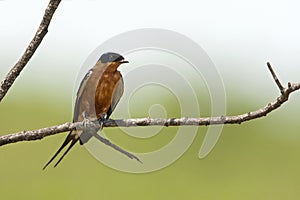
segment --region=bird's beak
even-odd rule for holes
[[[121,64],[125,63],[129,63],[129,61],[124,60],[119,62]]]

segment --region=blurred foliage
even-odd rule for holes
[[[54,169],[50,167],[43,172],[42,167],[62,142],[67,133],[48,137],[40,141],[22,142],[3,146],[0,151],[1,169],[0,174],[1,180],[0,185],[1,199],[8,199],[127,199],[231,199],[297,199],[300,194],[299,182],[300,178],[300,149],[299,118],[297,110],[299,110],[298,96],[293,97],[280,109],[263,118],[247,122],[241,125],[225,125],[221,137],[212,152],[205,158],[201,160],[197,157],[207,127],[201,127],[192,145],[181,158],[171,165],[161,170],[144,174],[135,174],[123,173],[106,167],[91,156],[83,147],[77,144],[74,148],[60,165]],[[0,131],[2,135],[18,131],[34,129],[71,121],[72,111],[72,93],[38,90],[39,86],[32,87],[32,91],[16,89],[12,90],[0,105]],[[228,94],[228,114],[237,114],[260,108],[267,103],[253,99],[247,100],[241,91]],[[173,137],[173,133],[167,135],[164,133],[173,132],[173,128],[163,128],[163,133],[150,139],[138,140],[130,143],[130,150],[147,151],[159,148]],[[120,138],[126,142],[129,138],[121,134],[116,134],[111,137]],[[148,113],[132,111],[138,118]],[[140,131],[148,130],[149,128],[136,128]],[[173,109],[178,105],[174,101]],[[178,114],[175,108],[174,115]]]

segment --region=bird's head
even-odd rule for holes
[[[127,63],[129,62],[125,60],[124,57],[117,53],[110,52],[106,53],[102,54],[102,55],[99,60],[100,62],[105,64],[108,63],[116,63],[120,64]]]

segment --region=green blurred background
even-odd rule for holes
[[[227,115],[234,115],[257,109],[276,99],[279,93],[264,63],[268,60],[272,62],[282,82],[293,81],[300,81],[299,61],[300,43],[298,36],[300,32],[295,19],[300,16],[296,9],[299,3],[295,1],[241,1],[231,1],[193,2],[177,3],[166,1],[155,7],[155,2],[144,6],[137,2],[63,1],[54,17],[47,36],[36,53],[0,105],[0,135],[45,127],[71,121],[72,117],[72,102],[75,80],[81,65],[92,50],[112,36],[135,28],[154,27],[170,29],[186,35],[198,43],[204,48],[219,70],[224,82],[227,98]],[[0,189],[1,199],[186,199],[297,199],[300,195],[300,143],[299,104],[300,96],[298,92],[291,95],[288,102],[266,117],[248,122],[241,125],[226,125],[217,144],[211,153],[204,159],[198,159],[198,152],[203,140],[206,127],[201,127],[192,145],[184,155],[170,166],[161,170],[145,174],[132,174],[120,172],[105,166],[92,157],[85,148],[77,145],[59,166],[54,169],[50,167],[45,171],[41,169],[65,138],[66,133],[48,137],[40,141],[22,142],[0,147],[1,176]],[[4,77],[10,68],[17,60],[32,37],[43,14],[47,1],[40,1],[29,4],[25,2],[13,2],[0,0],[0,19],[2,29],[0,35],[1,49],[0,78]],[[207,94],[203,94],[204,100],[199,103],[204,112],[209,114]],[[155,137],[147,141],[147,148],[156,148]],[[175,103],[167,115],[177,114],[177,108]],[[182,8],[188,5],[191,9],[184,11],[185,15],[178,16]],[[112,16],[109,9],[102,8],[115,8],[118,16]],[[140,148],[138,143],[130,142],[132,150]],[[172,8],[166,17],[164,10],[172,3]],[[171,137],[159,135],[161,141],[168,141]],[[136,112],[139,117],[148,114]],[[163,128],[164,133],[174,129]],[[155,8],[156,16],[150,15]]]

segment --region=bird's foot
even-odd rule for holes
[[[87,118],[87,116],[85,112],[83,112],[82,115],[83,119],[82,124],[83,122],[83,129],[87,131],[88,131],[88,124],[89,124],[93,121],[91,119]]]
[[[80,143],[81,145],[89,141],[89,140],[93,135],[94,131],[95,133],[95,128],[92,126],[90,126],[92,122],[93,123],[94,120],[90,118],[87,117],[89,116],[87,116],[85,111],[81,113],[83,118],[82,123],[83,123],[82,132],[80,135]]]
[[[103,113],[105,112],[101,113],[100,112],[99,118],[99,122],[101,119],[102,122],[106,120],[107,118],[107,113]]]
[[[105,113],[100,113],[98,120],[98,121],[100,125],[100,131],[102,129],[104,121],[107,120],[107,114]]]

